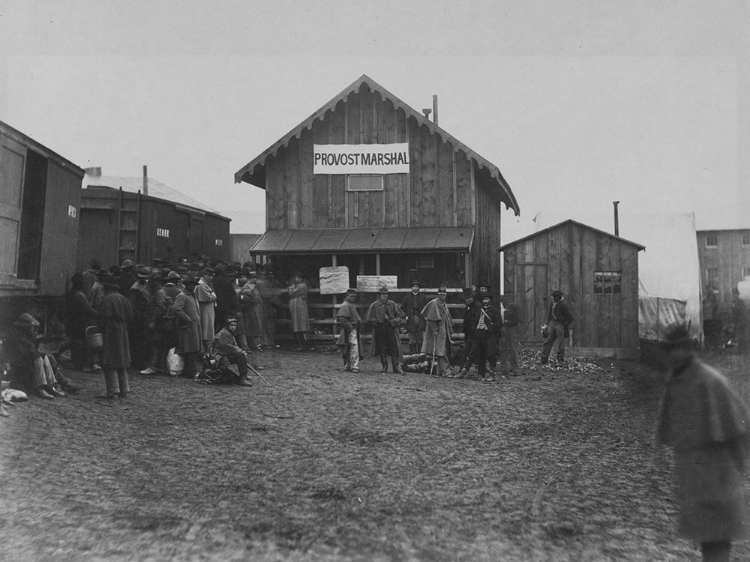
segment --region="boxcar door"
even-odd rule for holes
[[[24,146],[0,134],[0,285],[14,285],[15,283],[21,216],[22,212],[22,196],[27,152]]]
[[[548,306],[548,273],[546,264],[517,264],[515,268],[515,286],[516,294],[521,297],[517,300],[519,311],[519,318],[520,322],[519,337],[520,341],[530,345],[535,345],[541,343],[541,325],[547,322]]]

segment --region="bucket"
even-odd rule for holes
[[[87,346],[92,349],[98,349],[103,347],[103,334],[99,332],[97,326],[91,326],[87,328],[85,333]]]

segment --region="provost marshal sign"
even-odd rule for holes
[[[384,174],[409,173],[409,143],[393,143],[395,144],[335,145],[314,145],[314,174]]]

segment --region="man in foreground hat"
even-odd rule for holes
[[[409,349],[411,354],[415,354],[420,352],[425,325],[424,318],[421,313],[427,303],[427,299],[420,290],[420,283],[417,279],[413,279],[410,283],[411,291],[404,297],[401,308],[404,313],[406,322],[406,326],[409,337]]]
[[[387,359],[390,356],[394,373],[405,374],[400,365],[402,356],[399,343],[399,327],[404,317],[403,313],[399,306],[389,298],[389,289],[384,286],[379,289],[378,298],[369,306],[364,319],[373,326],[373,355],[381,357],[382,373],[387,373],[388,369]]]
[[[554,290],[552,293],[553,302],[550,306],[548,317],[548,335],[544,342],[540,362],[542,364],[547,364],[554,342],[558,341],[557,361],[561,364],[565,362],[565,340],[569,335],[569,327],[573,320],[573,316],[567,304],[564,300],[563,293],[559,290]]]
[[[345,370],[354,373],[359,373],[360,350],[359,337],[359,326],[361,319],[354,304],[357,297],[357,291],[351,288],[346,291],[345,301],[339,308],[337,312],[337,321],[342,328],[338,339],[337,344],[341,349]]]
[[[666,335],[666,362],[670,372],[658,419],[657,442],[673,448],[679,510],[678,531],[683,537],[700,542],[704,561],[729,561],[731,541],[746,536],[748,519],[743,492],[743,475],[750,446],[750,412],[724,376],[697,358],[687,327],[683,323],[668,327]]]
[[[241,386],[253,386],[248,376],[248,361],[245,352],[240,348],[234,335],[238,325],[238,319],[236,315],[229,313],[225,320],[225,325],[216,335],[212,343],[211,347],[215,355],[217,355],[220,363],[225,362],[224,366],[228,368],[238,376],[235,379],[234,383]],[[231,366],[235,366],[234,370]]]

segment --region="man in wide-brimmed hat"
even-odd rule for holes
[[[342,357],[345,365],[345,370],[355,373],[359,373],[360,352],[359,335],[359,327],[361,319],[355,305],[357,297],[357,293],[356,289],[351,288],[346,290],[345,301],[337,310],[337,321],[342,328],[337,341],[337,345],[341,348]]]
[[[400,365],[402,356],[399,343],[399,328],[404,318],[404,314],[400,307],[389,298],[389,289],[383,285],[379,290],[378,297],[369,307],[365,315],[365,321],[371,324],[373,328],[373,342],[372,355],[381,357],[382,373],[387,373],[388,369],[387,358],[391,358],[393,372],[400,374],[405,374]]]
[[[688,326],[681,322],[668,328],[665,336],[667,363],[670,372],[658,419],[657,441],[673,449],[679,511],[678,531],[683,537],[700,542],[704,560],[730,560],[731,541],[747,536],[748,523],[743,480],[750,443],[750,414],[745,403],[731,387],[728,380],[720,373],[697,358],[695,351],[696,341],[690,337]]]

